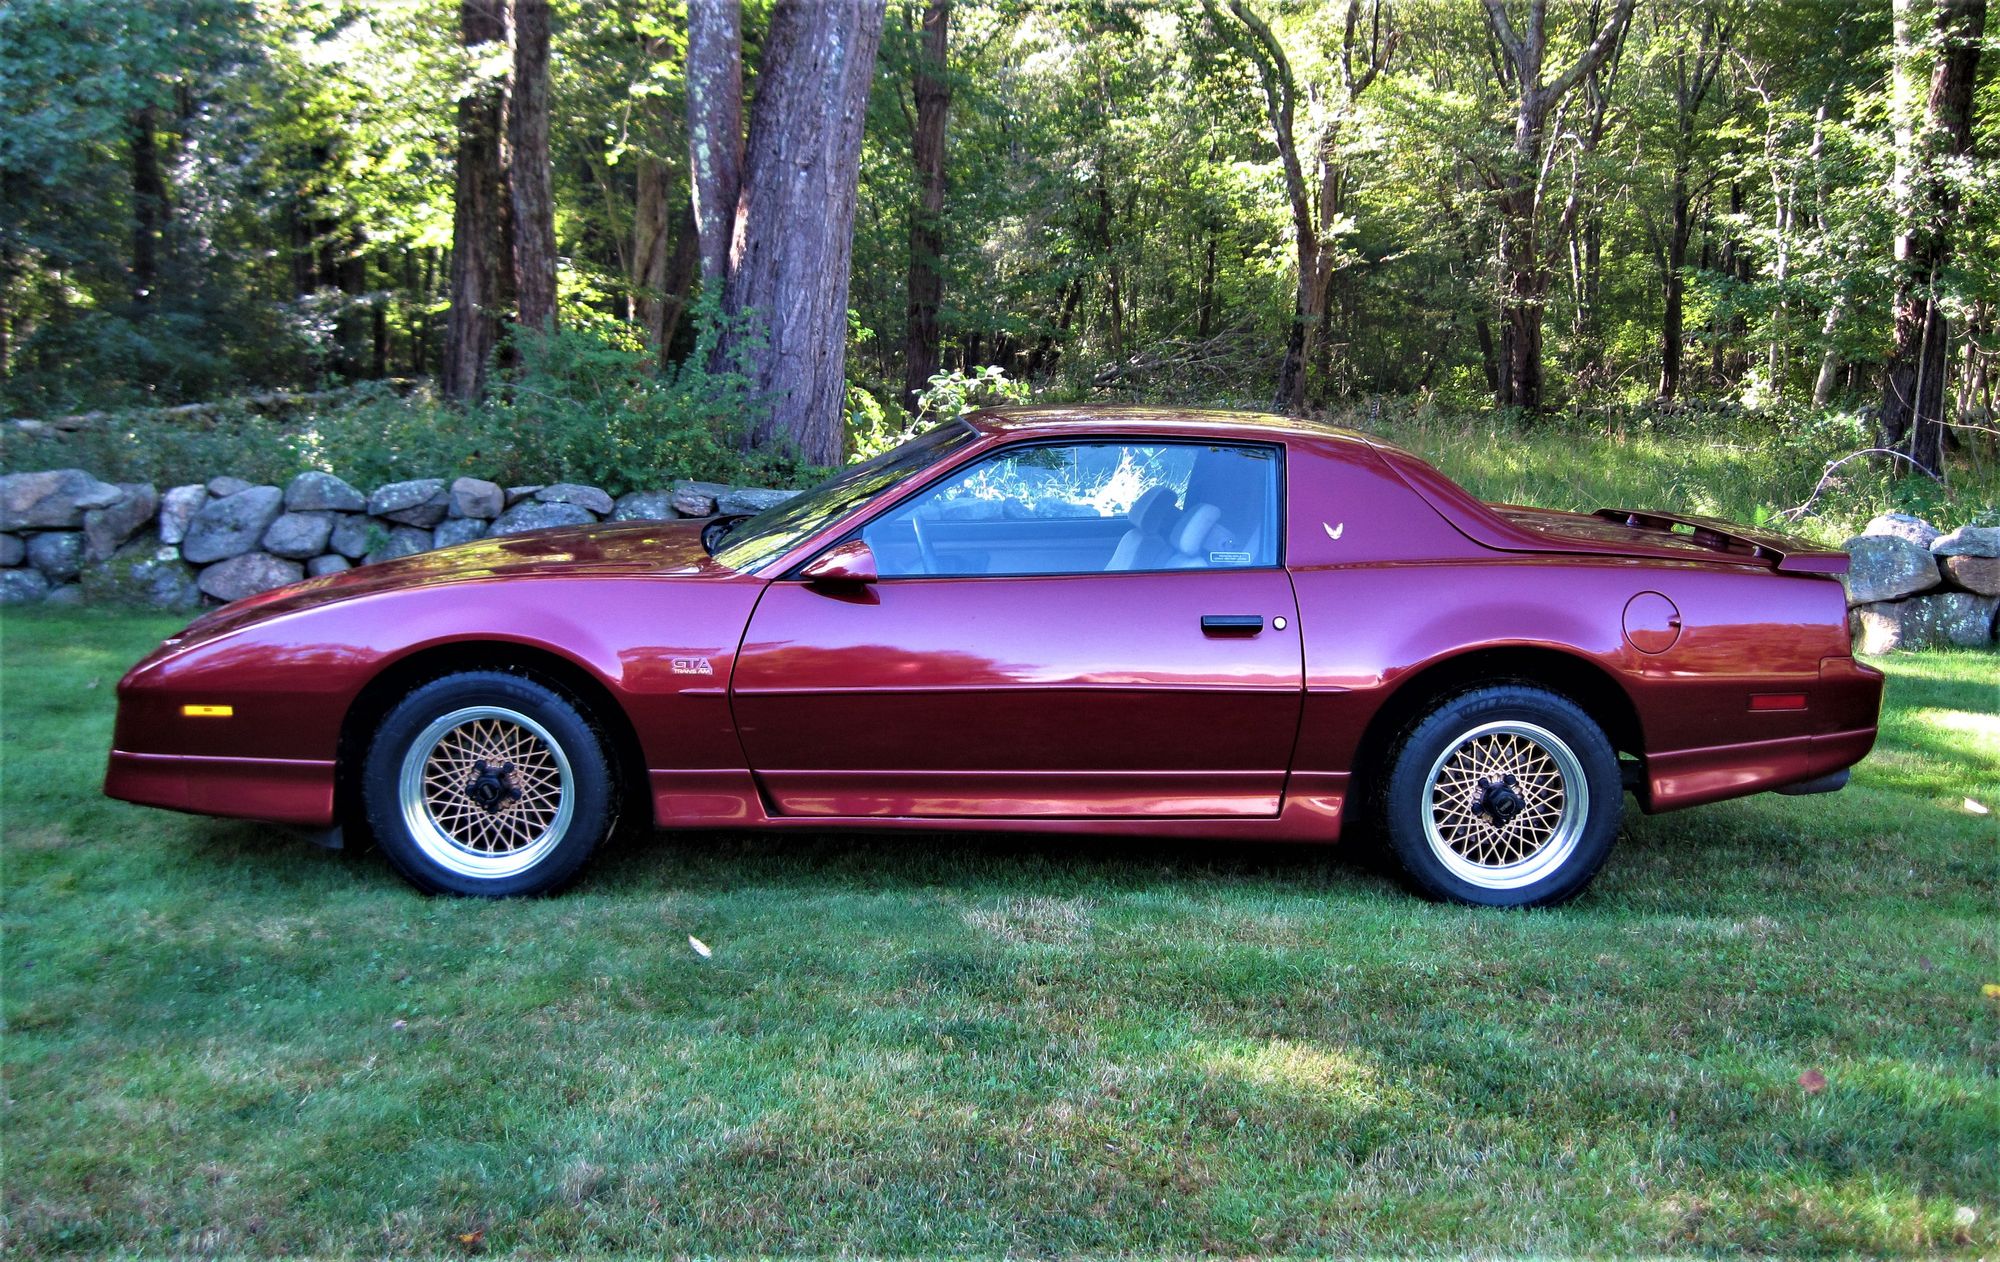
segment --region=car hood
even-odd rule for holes
[[[257,621],[397,589],[502,579],[644,576],[696,580],[738,576],[736,572],[712,560],[699,540],[705,520],[679,520],[555,528],[485,539],[367,565],[289,585],[225,605],[195,620],[175,640],[181,643],[212,639]]]

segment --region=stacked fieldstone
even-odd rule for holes
[[[600,488],[572,483],[507,487],[472,477],[419,479],[388,484],[366,495],[338,476],[320,472],[301,473],[283,488],[226,476],[160,491],[148,484],[105,484],[79,469],[0,476],[0,604],[106,599],[172,609],[232,601],[301,580],[473,540],[557,526],[755,513],[798,492],[693,481],[614,498]]]
[[[2000,527],[1963,526],[1946,533],[1919,517],[1890,512],[1870,520],[1862,534],[1845,543],[1852,563],[1846,581],[1851,625],[1857,652],[1873,656],[1894,650],[1945,646],[1988,647],[1996,641],[1996,614],[2000,612]]]

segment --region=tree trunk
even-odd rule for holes
[[[1982,408],[1990,420],[1990,404],[1986,402],[1990,395],[1989,372],[1991,356],[1985,348],[1992,334],[1993,308],[1985,302],[1977,302],[1971,305],[1963,348],[1964,367],[1961,371],[1957,395],[1956,412],[1960,422],[1975,423],[1982,418]],[[4,371],[4,363],[0,363],[0,371]]]
[[[1822,327],[1822,340],[1827,343],[1823,351],[1812,394],[1812,405],[1816,408],[1824,408],[1830,403],[1837,385],[1841,364],[1839,353],[1832,341],[1843,313],[1844,299],[1837,296],[1830,305]]]
[[[503,85],[486,83],[461,97],[458,105],[453,244],[450,280],[450,302],[440,372],[440,387],[447,399],[473,400],[483,392],[488,365],[514,307],[510,194],[507,187]],[[506,0],[459,0],[461,41],[467,49],[503,42],[507,39]]]
[[[918,182],[918,202],[911,219],[903,403],[914,413],[918,399],[938,369],[941,334],[938,317],[943,295],[942,265],[946,143],[950,90],[947,67],[950,0],[929,0],[924,9],[921,46],[913,77],[916,110],[912,144],[913,164]]]
[[[691,5],[688,86],[695,193],[704,276],[721,278],[725,314],[748,317],[755,329],[726,328],[720,355],[747,357],[754,392],[772,401],[772,411],[751,437],[753,445],[788,443],[807,461],[829,465],[842,461],[849,273],[863,121],[885,10],[877,0],[822,5],[811,0],[778,0],[763,45],[733,217],[724,217],[734,145],[725,123],[740,112],[740,18],[725,0],[697,0]]]
[[[675,248],[669,262],[666,289],[666,312],[659,328],[663,354],[669,352],[688,308],[698,268],[699,245],[691,208],[685,206],[677,226]]]
[[[330,243],[338,242],[338,249],[332,251],[330,279],[341,295],[336,324],[337,351],[336,368],[342,379],[359,380],[364,374],[364,363],[372,363],[372,353],[364,359],[363,344],[372,340],[372,312],[364,308],[363,299],[367,293],[367,263],[363,250],[364,241],[359,227],[349,226],[346,231],[329,234]]]
[[[1204,342],[1212,335],[1216,308],[1217,250],[1217,231],[1212,221],[1206,228],[1202,268],[1198,291],[1198,316],[1197,337]]]
[[[1549,275],[1540,258],[1533,212],[1519,207],[1517,198],[1502,202],[1502,212],[1507,222],[1500,255],[1504,286],[1501,310],[1496,404],[1533,414],[1542,408],[1542,366],[1543,319]]]
[[[1943,161],[1971,151],[1973,89],[1985,23],[1987,0],[1940,0],[1934,15],[1939,49],[1926,107],[1929,136],[1913,136],[1907,163],[1899,156],[1898,169],[1908,169],[1907,209],[1896,243],[1897,282],[1892,349],[1886,368],[1881,418],[1881,445],[1901,451],[1933,475],[1942,473],[1946,422],[1944,402],[1950,338],[1945,313],[1935,287],[1947,261],[1960,197]],[[1907,0],[1898,0],[1898,40],[1906,37]],[[1906,48],[1897,49],[1899,58],[1909,54]]]
[[[159,249],[168,219],[168,202],[159,159],[154,108],[148,104],[134,112],[129,124],[133,215],[131,293],[141,315],[150,307],[159,280]]]
[[[514,0],[514,60],[507,120],[510,151],[509,176],[514,222],[513,260],[520,325],[539,331],[553,330],[556,319],[557,250],[554,232],[549,127],[549,63],[550,17],[548,0]]]
[[[1656,396],[1663,401],[1671,401],[1677,393],[1683,360],[1684,326],[1685,264],[1692,228],[1686,168],[1676,166],[1670,190],[1669,227],[1662,273],[1663,309],[1661,327],[1661,372]]]
[[[741,5],[738,0],[690,0],[688,11],[688,43],[686,77],[692,200],[699,238],[700,271],[705,287],[720,294],[730,274],[741,213],[743,165]]]
[[[641,157],[638,168],[634,218],[631,283],[634,291],[634,318],[646,329],[648,341],[662,365],[666,362],[684,310],[698,261],[699,245],[691,204],[683,202],[676,207],[671,198],[668,166],[653,158]]]
[[[1482,357],[1482,366],[1488,390],[1494,392],[1497,399],[1500,388],[1500,372],[1495,342],[1489,318],[1482,314],[1475,322],[1475,330]]]
[[[1084,281],[1080,277],[1070,281],[1064,288],[1063,298],[1055,328],[1042,334],[1028,356],[1025,371],[1030,380],[1036,379],[1049,367],[1053,365],[1061,352],[1061,340],[1066,338],[1071,328],[1084,291]]]

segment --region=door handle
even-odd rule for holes
[[[1201,625],[1204,632],[1212,634],[1254,634],[1263,630],[1264,620],[1261,615],[1249,614],[1211,614],[1201,616]]]

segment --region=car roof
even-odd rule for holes
[[[1269,438],[1288,435],[1366,447],[1387,445],[1361,432],[1306,419],[1289,417],[1273,413],[1164,406],[1094,405],[1035,405],[986,408],[967,415],[966,422],[981,433],[1014,436],[1057,436],[1078,431],[1142,431],[1180,437]]]

